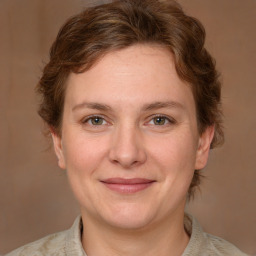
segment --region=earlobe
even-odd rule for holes
[[[214,135],[214,125],[210,126],[209,125],[201,135],[200,135],[196,157],[195,169],[198,170],[202,169],[206,166],[208,159],[211,143],[213,139]]]
[[[62,140],[60,136],[58,135],[53,131],[51,131],[51,134],[53,142],[55,153],[57,157],[58,161],[58,164],[60,168],[65,169],[66,169],[65,159],[64,156],[63,151]]]

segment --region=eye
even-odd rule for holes
[[[107,123],[104,119],[103,117],[99,116],[92,116],[83,121],[83,123],[86,123],[93,126],[99,126],[107,124]]]
[[[160,117],[154,117],[153,120],[154,124],[157,125],[164,125],[166,122],[167,121],[165,117],[164,117],[158,116]]]
[[[165,116],[156,116],[152,118],[149,122],[149,124],[153,125],[162,126],[175,123],[175,121]]]

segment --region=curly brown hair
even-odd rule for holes
[[[215,67],[215,61],[204,47],[205,41],[205,31],[201,23],[196,19],[185,14],[179,4],[175,1],[147,0],[118,0],[110,3],[88,8],[67,20],[59,32],[50,52],[50,60],[44,69],[36,91],[41,95],[42,99],[38,112],[50,129],[60,136],[67,78],[71,72],[80,73],[87,70],[106,54],[112,51],[119,50],[137,44],[154,44],[163,46],[168,49],[174,56],[176,70],[179,77],[190,84],[196,104],[198,127],[200,135],[208,126],[215,125],[215,134],[211,144],[211,148],[223,142],[223,137],[221,103],[221,86],[218,73]],[[195,170],[194,176],[188,192],[188,197],[192,196],[195,188],[200,184],[200,170]]]

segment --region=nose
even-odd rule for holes
[[[143,164],[146,160],[147,157],[142,137],[139,130],[134,127],[126,125],[121,126],[123,127],[116,128],[114,134],[112,138],[111,148],[109,152],[109,157],[111,162],[119,165],[126,169],[127,169]]]

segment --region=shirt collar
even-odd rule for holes
[[[82,246],[82,241],[81,237],[83,226],[83,225],[81,217],[82,216],[77,217],[74,223],[70,229],[68,230],[67,235],[65,241],[65,251],[67,256],[86,256],[86,254]]]
[[[200,225],[195,218],[188,214],[185,214],[184,221],[184,225],[187,232],[190,236],[189,242],[185,250],[182,255],[183,256],[199,255],[203,250],[207,248],[208,241]],[[65,240],[65,250],[66,256],[87,256],[82,246],[81,237],[83,226],[81,216],[76,218],[74,223],[67,233]]]
[[[200,225],[194,217],[188,214],[185,214],[184,221],[185,230],[187,231],[190,236],[190,239],[188,244],[184,252],[183,252],[182,256],[201,255],[202,251],[205,251],[207,248],[208,244],[208,240],[203,231]]]

